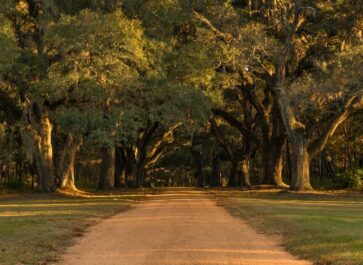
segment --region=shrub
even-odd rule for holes
[[[351,168],[344,173],[342,174],[342,178],[343,178],[348,188],[357,189],[361,187],[363,183],[363,169],[361,168]]]

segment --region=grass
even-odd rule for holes
[[[144,194],[140,193],[135,195],[92,196],[88,198],[73,198],[56,195],[23,195],[15,197],[0,198],[0,265],[39,264],[45,264],[56,261],[60,255],[72,242],[75,237],[81,236],[86,229],[97,222],[116,213],[127,209],[133,201],[142,198]]]
[[[273,191],[213,191],[214,195],[218,198],[220,203],[234,215],[246,220],[259,231],[266,233],[279,234],[283,236],[284,244],[288,251],[300,257],[311,260],[320,265],[363,265],[363,196],[358,194],[338,193],[314,193],[304,194]]]

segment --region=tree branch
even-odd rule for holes
[[[139,140],[139,144],[137,144],[135,150],[134,150],[136,161],[136,163],[143,163],[144,159],[145,161],[146,153],[146,148],[150,141],[153,135],[159,126],[159,125],[156,121],[155,123],[147,125]]]
[[[263,123],[268,123],[268,114],[265,109],[263,105],[258,101],[257,96],[254,90],[254,88],[252,89],[249,87],[247,87],[242,85],[237,87],[247,96],[247,98],[253,106]]]
[[[352,88],[356,91],[351,94],[351,95],[346,97],[345,103],[341,111],[335,113],[338,113],[331,118],[330,117],[330,121],[325,119],[328,124],[322,134],[318,137],[310,142],[308,146],[308,151],[311,158],[313,157],[323,150],[329,140],[333,135],[338,127],[353,114],[363,109],[363,89],[358,87],[358,88]],[[319,124],[325,124],[324,119],[319,121]],[[361,84],[359,81],[357,85]],[[334,105],[335,101],[331,104]]]
[[[177,124],[169,128],[156,143],[153,147],[150,152],[147,156],[149,160],[148,165],[153,164],[154,164],[159,160],[163,153],[166,147],[175,142],[174,133],[176,129],[182,125],[182,123],[177,123]]]
[[[208,19],[204,16],[198,12],[197,11],[193,11],[194,14],[197,19],[205,25],[211,30],[220,38],[224,41],[227,42],[228,42],[232,39],[232,35],[227,33],[224,33],[218,29],[211,23],[209,19]]]
[[[220,144],[221,146],[226,152],[230,158],[231,161],[233,161],[235,156],[233,151],[231,147],[228,143],[228,141],[224,138],[219,129],[218,126],[213,118],[211,118],[210,121],[211,126],[213,134],[214,134],[217,140]]]
[[[259,142],[258,138],[254,135],[252,131],[247,128],[243,123],[239,121],[229,113],[223,110],[219,109],[213,109],[212,111],[214,114],[215,115],[220,117],[229,123],[231,126],[236,128],[243,136],[249,143],[249,141],[256,142],[258,145],[259,143]]]
[[[326,128],[320,137],[319,137],[313,141],[310,142],[308,146],[308,151],[310,158],[312,158],[324,149],[329,139],[332,137],[336,130],[339,126],[341,124],[349,117],[349,112],[345,110],[337,115],[332,119],[331,120]],[[324,122],[320,121],[319,124],[323,123]]]

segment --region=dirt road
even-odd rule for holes
[[[288,265],[309,265],[309,262],[298,260],[283,250],[276,241],[264,235],[259,234],[243,221],[234,218],[222,208],[217,206],[214,200],[203,192],[197,191],[175,190],[164,194],[153,196],[150,200],[137,204],[130,210],[108,219],[93,227],[70,248],[58,264],[75,265],[187,265]]]

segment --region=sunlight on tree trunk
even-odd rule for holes
[[[33,151],[36,163],[37,172],[38,190],[44,192],[49,192],[55,190],[53,164],[53,158],[52,135],[52,126],[47,115],[48,114],[43,114],[38,123],[34,119],[32,124],[33,128],[30,128],[31,134],[31,138],[33,142]]]
[[[240,161],[240,166],[242,174],[242,178],[241,184],[247,187],[251,186],[250,171],[250,162],[248,158],[243,158],[241,162]]]

